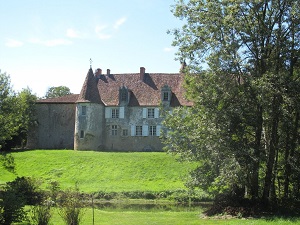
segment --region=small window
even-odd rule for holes
[[[117,125],[112,125],[111,133],[112,132],[111,134],[114,136],[117,136]]]
[[[154,118],[155,113],[154,110],[155,112],[154,108],[149,108],[148,111],[148,118]]]
[[[84,130],[81,130],[80,133],[80,138],[84,138]]]
[[[135,135],[138,136],[142,136],[142,126],[136,126]]]
[[[124,92],[124,89],[121,93],[121,101],[127,101],[127,93],[125,92],[126,90]]]
[[[157,134],[156,130],[156,126],[149,126],[149,135],[152,136],[156,136]]]
[[[169,92],[163,92],[163,101],[168,101],[169,99]]]
[[[86,115],[86,106],[82,106],[81,110],[82,108],[81,115],[84,116]]]
[[[119,109],[112,109],[111,114],[111,118],[119,118]]]
[[[123,129],[122,132],[123,137],[124,136],[128,136],[128,129]]]

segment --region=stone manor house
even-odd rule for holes
[[[120,74],[112,74],[108,68],[105,75],[101,69],[97,69],[94,73],[91,67],[87,74],[83,85],[80,94],[74,94],[56,98],[38,100],[36,104],[36,123],[31,129],[28,136],[27,148],[52,149],[98,150],[109,151],[161,151],[163,146],[159,138],[162,127],[162,110],[172,111],[172,107],[185,106],[191,106],[191,102],[187,101],[184,96],[183,79],[183,75],[181,72],[173,74],[161,73],[146,73],[144,67],[140,67],[140,73]]]

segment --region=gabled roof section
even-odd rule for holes
[[[90,68],[88,72],[85,80],[78,98],[77,102],[86,102],[103,104],[100,98],[99,92],[97,86],[97,79],[94,75],[92,68]]]
[[[157,106],[161,104],[161,92],[162,88],[166,85],[171,89],[172,94],[171,99],[170,106],[174,107],[177,106],[190,106],[193,104],[185,98],[185,91],[183,87],[184,79],[183,74],[176,73],[172,74],[166,73],[145,73],[143,79],[141,79],[140,73],[135,73],[133,74],[118,74],[100,75],[98,83],[98,89],[100,93],[101,99],[104,104],[108,106],[119,106],[119,87],[125,86],[129,89],[129,93],[130,97],[129,106]]]
[[[38,105],[40,103],[61,104],[59,103],[64,104],[72,104],[76,103],[77,100],[79,95],[77,94],[71,94],[69,95],[68,95],[60,97],[55,98],[41,99],[37,100]]]

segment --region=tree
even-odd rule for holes
[[[178,59],[188,64],[184,72],[188,97],[194,102],[194,107],[184,110],[180,109],[165,119],[165,125],[169,130],[164,139],[167,151],[180,155],[183,159],[196,160],[200,162],[199,170],[192,172],[192,184],[201,186],[215,193],[238,186],[245,189],[250,197],[254,199],[260,198],[266,202],[283,196],[290,197],[299,196],[299,182],[295,179],[299,172],[299,144],[298,140],[299,130],[299,102],[300,92],[299,88],[300,22],[299,1],[289,0],[242,0],[210,1],[202,0],[190,1],[178,0],[172,11],[176,17],[184,19],[185,23],[182,28],[171,31],[175,38],[173,44],[179,47]],[[206,63],[205,70],[200,66]]]
[[[29,88],[23,90],[19,93],[15,93],[12,88],[10,84],[10,76],[5,73],[0,73],[0,150],[11,149],[11,147],[15,147],[17,145],[24,145],[25,141],[27,137],[27,133],[29,125],[33,123],[34,105],[36,100],[36,96],[32,94]]]
[[[5,148],[7,149],[11,149],[12,147],[16,147],[16,146],[24,148],[26,144],[28,131],[29,127],[32,126],[35,121],[33,116],[35,112],[35,103],[37,99],[36,95],[32,94],[30,89],[28,88],[24,89],[16,95],[15,102],[16,109],[15,113],[17,114],[16,118],[17,126],[18,124],[17,130],[15,135],[12,135],[11,139],[6,141]]]
[[[45,98],[52,98],[61,97],[66,95],[73,94],[71,93],[69,88],[65,86],[59,86],[57,87],[50,87],[46,93]]]

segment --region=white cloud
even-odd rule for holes
[[[83,38],[84,36],[84,35],[77,31],[71,28],[69,28],[68,30],[67,28],[66,35],[67,37],[72,38]]]
[[[123,17],[121,18],[115,22],[114,27],[116,29],[118,29],[121,25],[125,23],[127,19],[126,17]]]
[[[57,39],[45,40],[35,39],[31,39],[30,41],[31,43],[43,45],[48,47],[52,47],[60,45],[69,45],[73,43],[69,40],[65,39]]]
[[[19,47],[23,46],[23,42],[13,39],[7,39],[6,43],[4,44],[8,47]]]
[[[108,39],[112,37],[112,35],[110,34],[104,33],[104,29],[105,31],[108,27],[105,25],[103,25],[99,26],[99,25],[95,27],[95,31],[97,35],[100,39]]]

